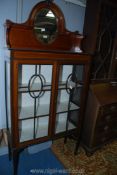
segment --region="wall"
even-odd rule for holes
[[[17,1],[15,0],[9,0],[11,1],[5,0],[1,0],[0,3],[0,128],[4,128],[5,126],[5,85],[4,87],[5,82],[4,79],[5,81],[4,74],[4,68],[5,52],[5,35],[4,24],[6,19],[8,18],[14,21],[16,21],[17,15]]]
[[[6,114],[5,109],[5,86],[4,67],[4,63],[6,58],[6,51],[5,32],[5,26],[4,28],[5,20],[8,19],[9,19],[15,22],[19,22],[18,23],[26,21],[30,12],[30,11],[35,4],[41,1],[39,0],[30,0],[30,2],[29,4],[29,0],[9,0],[11,1],[5,0],[1,0],[0,3],[0,128],[5,128],[6,126],[5,118]],[[60,7],[64,14],[66,23],[66,28],[69,30],[74,31],[78,31],[81,33],[82,33],[84,20],[85,10],[85,8],[80,6],[68,3],[67,3],[63,0],[55,0],[54,2]]]

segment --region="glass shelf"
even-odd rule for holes
[[[19,86],[19,91],[20,93],[24,93],[29,92],[28,87],[28,85],[26,84],[22,84],[20,85]],[[37,83],[34,83],[30,90],[31,92],[35,92],[38,91],[36,92],[40,91],[41,87],[41,84]],[[47,82],[49,83],[46,83],[43,87],[43,91],[50,91],[51,89],[51,83]]]
[[[66,130],[66,122],[62,122],[62,121],[58,123],[56,129],[55,133],[57,134],[58,133],[65,132]],[[73,124],[69,122],[69,125],[68,130],[71,130],[76,128]]]
[[[23,119],[34,118],[34,106],[24,106],[26,107],[21,107],[19,111],[19,119]],[[43,117],[41,116],[45,116],[49,115],[49,109],[50,105],[48,104],[40,104],[37,108],[36,114],[37,118],[39,116]]]
[[[35,137],[34,136],[34,119],[30,119],[21,121],[20,126],[21,124],[20,129],[20,142],[26,141],[34,139],[34,138],[39,138],[44,137],[48,135],[48,130],[49,116],[46,116],[42,118],[37,118],[35,121]]]
[[[26,84],[23,84],[19,85],[19,89],[18,92],[21,93],[25,93],[29,92],[28,87],[28,85]],[[41,84],[37,83],[34,83],[30,90],[30,92],[37,92],[41,90]],[[45,83],[42,90],[45,91],[51,91],[51,89],[52,87],[50,82],[46,82],[48,83]],[[66,83],[64,80],[63,82],[59,82],[58,87],[59,90],[66,89]],[[67,89],[72,89],[71,84],[68,84]],[[78,88],[82,87],[82,84],[78,83],[80,84],[77,84],[77,87],[80,87]]]
[[[33,121],[34,123],[33,119],[28,119],[30,120],[23,120],[22,123],[22,128],[20,134],[20,142],[22,142],[34,139],[33,130],[34,130]],[[39,118],[39,122],[37,118],[36,120],[36,125],[38,126],[35,133],[36,133],[35,136],[37,138],[39,138],[44,137],[48,135],[48,119],[49,117],[47,116],[43,118]],[[61,115],[56,123],[56,128],[55,133],[57,134],[63,132],[67,131],[66,130],[66,127],[67,113],[63,114],[65,115],[59,114]],[[76,128],[73,124],[69,122],[69,126],[68,130],[71,130]],[[29,127],[26,127],[27,126]]]
[[[67,117],[67,113],[63,113],[61,114],[57,114],[56,119],[56,127],[55,132],[56,134],[59,133],[67,131],[66,130],[66,125]],[[76,128],[73,124],[69,122],[69,125],[68,130],[71,130]]]
[[[57,113],[68,112],[68,101],[66,102],[62,102],[57,104]],[[70,103],[70,110],[69,108],[70,111],[74,110],[78,110],[79,108],[80,107],[72,103]]]
[[[23,107],[19,108],[19,119],[20,119],[24,120],[22,119],[34,118],[34,106],[25,106],[27,107]],[[40,104],[37,108],[36,117],[41,117],[49,115],[49,105],[47,104]],[[69,111],[68,110],[68,102],[60,102],[62,103],[58,103],[57,106],[57,113],[61,113]],[[76,105],[72,103],[71,103],[70,107],[70,111],[77,110],[80,108]]]

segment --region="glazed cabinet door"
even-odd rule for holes
[[[11,124],[12,128],[12,140],[14,147],[22,144],[28,145],[34,143],[38,143],[38,141],[45,141],[54,137],[65,134],[65,132],[73,131],[77,129],[80,124],[82,115],[82,111],[84,103],[83,100],[84,100],[87,81],[88,76],[86,70],[86,64],[82,64],[77,62],[70,62],[65,61],[61,62],[53,61],[46,61],[20,60],[16,60],[12,62],[11,67],[11,112],[12,120]]]
[[[27,141],[31,141],[37,139],[39,139],[48,138],[50,134],[50,103],[51,99],[52,83],[52,75],[53,65],[48,63],[49,64],[39,62],[38,64],[25,64],[19,63],[13,65],[15,71],[16,68],[17,70],[16,77],[14,77],[14,81],[15,81],[12,88],[14,91],[12,95],[12,100],[15,98],[16,102],[12,102],[16,104],[13,108],[13,112],[15,110],[14,109],[18,111],[13,114],[15,122],[13,120],[14,125],[13,123],[14,132],[16,129],[18,139],[16,140],[20,143]],[[13,96],[17,95],[14,98]]]
[[[57,97],[56,114],[56,119],[55,130],[55,134],[59,134],[65,132],[67,129],[68,131],[76,129],[78,125],[78,121],[80,113],[81,102],[84,84],[84,65],[79,64],[75,63],[77,64],[63,64],[59,65],[59,72],[58,91]],[[69,119],[71,120],[68,120]]]

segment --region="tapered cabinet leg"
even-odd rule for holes
[[[8,151],[9,161],[11,161],[12,157],[12,153],[11,148],[9,142],[8,144]]]
[[[64,139],[64,144],[68,143],[67,142],[67,136],[65,136]]]
[[[77,140],[74,152],[74,155],[77,155],[80,144],[80,139],[78,137],[78,140]]]
[[[18,170],[19,156],[19,150],[13,150],[13,175],[18,175]]]

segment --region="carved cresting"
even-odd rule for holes
[[[51,50],[58,51],[65,51],[78,52],[82,52],[81,47],[81,42],[83,38],[83,36],[77,32],[73,32],[69,31],[65,28],[65,23],[64,16],[62,12],[56,4],[51,1],[43,1],[35,5],[30,14],[28,20],[24,23],[18,24],[13,22],[9,20],[6,20],[7,40],[7,44],[10,50],[11,49],[27,49],[42,50],[53,51]],[[57,19],[57,32],[56,39],[51,43],[45,44],[41,42],[37,39],[35,34],[34,31],[34,23],[35,17],[39,11],[40,11],[45,8],[49,9],[53,12]]]
[[[54,1],[55,0],[46,0],[48,4],[49,3],[50,5],[50,3]]]

